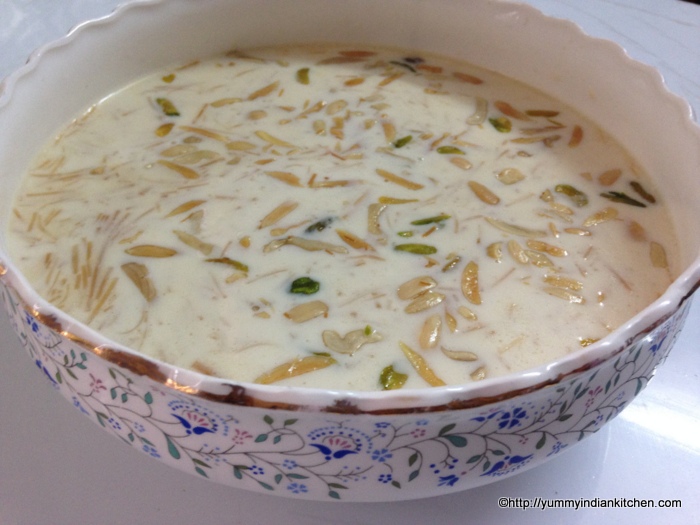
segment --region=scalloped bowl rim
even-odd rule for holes
[[[384,412],[431,409],[449,409],[451,403],[475,400],[477,405],[485,404],[494,399],[513,397],[524,391],[537,390],[605,362],[631,344],[631,337],[642,338],[654,325],[670,316],[691,296],[700,283],[700,255],[670,285],[662,296],[600,341],[541,366],[506,375],[466,384],[390,391],[356,391],[276,385],[263,385],[214,377],[166,363],[113,341],[44,300],[34,289],[0,246],[0,278],[10,281],[37,318],[47,317],[57,321],[63,334],[87,344],[99,356],[105,348],[154,364],[166,379],[165,386],[196,395],[226,396],[233,388],[244,388],[246,396],[255,400],[301,410],[330,410],[339,402],[350,402],[361,412]],[[697,138],[700,149],[700,128],[695,123],[693,110],[688,103],[669,90],[661,74],[652,67],[632,59],[623,47],[612,41],[587,35],[580,26],[570,21],[547,16],[528,4],[498,0],[491,3],[517,11],[518,15],[534,18],[547,27],[559,26],[597,51],[610,53],[653,84],[659,95],[683,117],[682,125]],[[58,50],[70,47],[85,32],[98,28],[109,30],[127,14],[145,7],[170,8],[178,3],[164,0],[133,0],[119,5],[110,14],[81,22],[62,37],[39,47],[30,55],[26,63],[0,82],[0,112],[11,102],[14,92],[47,60]]]

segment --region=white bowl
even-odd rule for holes
[[[66,37],[37,51],[29,62],[0,87],[0,161],[2,181],[0,231],[5,231],[14,191],[37,148],[72,117],[116,88],[157,68],[223,52],[231,48],[307,41],[366,42],[418,49],[454,56],[519,79],[573,106],[616,137],[657,180],[667,202],[673,202],[672,217],[682,242],[682,273],[661,298],[603,340],[546,366],[469,385],[386,392],[352,392],[234,383],[168,365],[110,341],[40,298],[6,254],[4,238],[0,237],[0,293],[28,354],[63,395],[107,430],[146,453],[180,469],[233,486],[299,498],[385,501],[432,496],[477,486],[537,465],[601,428],[638,394],[668,353],[685,319],[692,294],[700,282],[699,238],[694,204],[700,197],[700,131],[692,122],[688,106],[666,90],[657,72],[628,58],[616,44],[587,37],[573,24],[549,18],[524,5],[484,0],[386,0],[379,2],[368,0],[270,0],[263,3],[252,0],[156,0],[129,4],[108,17],[79,26]]]

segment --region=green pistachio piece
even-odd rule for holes
[[[450,215],[443,214],[441,215],[435,216],[422,219],[415,220],[410,223],[413,225],[425,225],[435,223],[440,223],[450,218]]]
[[[402,388],[408,378],[407,374],[396,372],[391,365],[384,368],[381,373],[379,379],[383,390],[390,390]]]
[[[296,78],[298,82],[302,84],[307,85],[310,83],[309,70],[308,66],[307,68],[302,68],[297,71],[296,74]]]
[[[402,251],[412,253],[414,254],[427,255],[433,254],[437,252],[437,248],[433,246],[424,244],[411,243],[397,245],[393,248],[398,251]]]
[[[502,133],[506,133],[510,132],[512,128],[512,124],[510,120],[506,117],[501,116],[496,118],[489,118],[489,121],[492,125],[497,131]]]
[[[588,199],[585,193],[584,193],[572,186],[567,184],[560,184],[555,187],[555,192],[562,193],[570,197],[576,206],[580,207],[584,206],[588,204]]]
[[[412,139],[412,135],[407,135],[394,141],[393,144],[395,148],[400,148],[408,144]]]
[[[289,293],[310,295],[315,293],[319,291],[320,287],[320,283],[314,280],[309,277],[301,277],[294,280],[291,284],[290,288]]]
[[[466,154],[460,149],[454,146],[448,146],[450,145],[446,146],[442,146],[438,147],[436,151],[440,154],[456,154],[462,155]]]
[[[165,98],[156,98],[156,102],[167,116],[180,116],[179,112],[175,106],[169,99]]]
[[[601,196],[608,199],[612,201],[630,205],[638,207],[646,207],[645,204],[630,197],[623,192],[611,191],[606,193],[602,193]]]

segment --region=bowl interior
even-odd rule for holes
[[[520,4],[474,0],[347,0],[338,3],[325,0],[269,0],[262,3],[255,0],[207,0],[206,6],[193,0],[151,1],[117,11],[118,15],[80,26],[65,39],[41,49],[23,70],[6,81],[0,100],[0,165],[3,190],[0,195],[0,261],[6,263],[4,233],[18,181],[38,148],[70,119],[117,88],[163,66],[183,63],[236,48],[287,43],[320,42],[372,43],[433,52],[460,58],[518,79],[574,107],[617,138],[651,175],[668,202],[673,202],[672,215],[681,244],[680,268],[689,268],[661,302],[672,309],[687,291],[687,282],[698,280],[697,256],[700,244],[694,203],[700,195],[700,132],[691,120],[689,107],[666,91],[660,76],[648,67],[632,62],[616,44],[587,37],[573,24],[544,17],[534,9]],[[486,382],[474,390],[474,395],[507,391],[573,370],[597,356],[594,351],[566,358],[566,365],[545,367],[536,371]],[[414,393],[391,394],[411,404]],[[637,321],[659,314],[657,309],[636,317]],[[28,291],[27,301],[41,306],[41,301]],[[18,274],[16,278],[23,290],[31,289]],[[76,330],[90,331],[76,323]],[[278,390],[270,388],[270,397]]]

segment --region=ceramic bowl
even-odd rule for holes
[[[241,47],[309,41],[367,42],[413,48],[455,56],[519,79],[570,104],[616,137],[657,180],[672,208],[673,221],[683,243],[681,258],[684,271],[662,297],[602,341],[543,367],[467,385],[389,392],[350,392],[235,383],[164,364],[110,341],[40,298],[11,261],[0,237],[0,295],[26,352],[46,379],[81,412],[128,445],[183,471],[234,487],[290,497],[320,500],[385,501],[433,496],[479,486],[538,465],[590,435],[614,418],[646,385],[671,348],[688,311],[691,296],[700,281],[696,205],[700,198],[700,135],[687,105],[666,90],[659,73],[628,58],[618,45],[585,36],[574,24],[545,17],[527,5],[485,0],[343,0],[266,0],[155,0],[128,4],[105,18],[80,25],[66,37],[37,51],[25,66],[5,80],[0,91],[0,175],[2,183],[0,231],[5,231],[14,191],[34,152],[64,123],[115,88],[157,68]]]

